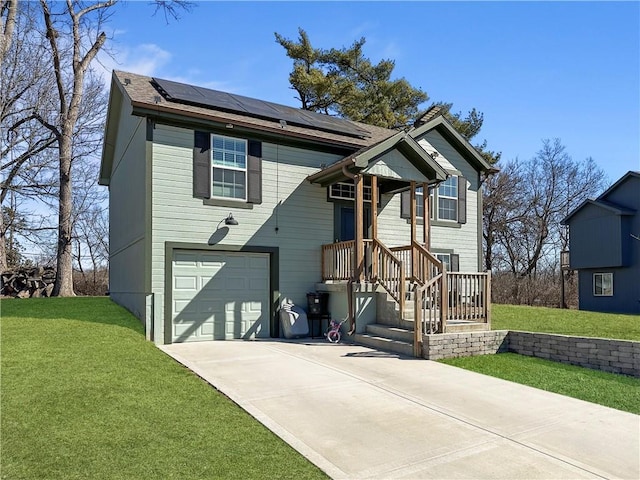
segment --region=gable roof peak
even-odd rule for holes
[[[421,116],[417,119],[415,121],[413,125],[414,128],[417,128],[427,123],[439,115],[442,115],[442,107],[439,105],[433,105]]]

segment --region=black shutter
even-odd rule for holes
[[[466,180],[463,176],[458,176],[458,223],[463,224],[467,223],[466,195],[467,191],[466,186]]]
[[[194,131],[194,138],[193,163],[193,197],[207,199],[211,197],[211,171],[210,134],[206,132]]]
[[[247,180],[247,202],[254,204],[262,204],[262,198],[262,146],[261,142],[250,140],[248,142]]]
[[[451,271],[454,272],[459,272],[459,255],[457,254],[450,254],[450,263]]]
[[[406,191],[401,192],[401,215],[400,213],[401,218],[411,219],[410,210],[410,191],[408,190]]]

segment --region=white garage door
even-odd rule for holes
[[[172,298],[172,342],[201,341],[223,339],[269,337],[269,255],[256,253],[237,253],[176,250],[173,259]]]

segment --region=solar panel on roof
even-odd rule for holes
[[[196,87],[196,90],[201,94],[206,105],[216,106],[219,108],[227,109],[237,111],[243,111],[242,105],[231,95],[227,93],[213,90]],[[182,100],[189,101],[186,98]]]
[[[278,113],[280,118],[287,121],[288,123],[295,124],[307,127],[313,127],[314,125],[312,119],[308,119],[303,116],[304,111],[302,110],[287,106],[275,104],[272,104],[274,108]]]
[[[268,102],[260,100],[245,97],[235,96],[238,100],[246,110],[248,112],[259,116],[263,116],[269,118],[278,118],[279,112]]]
[[[165,80],[162,84],[157,83],[160,87],[161,91],[166,96],[170,98],[191,98],[194,102],[201,101],[202,94],[196,90],[193,86]]]
[[[243,96],[200,87],[196,87],[163,79],[153,78],[154,83],[167,100],[172,101],[214,108],[235,113],[248,114],[252,116],[276,121],[283,120],[292,125],[315,128],[319,130],[359,137],[370,137],[369,132],[358,127],[348,120],[286,106]]]

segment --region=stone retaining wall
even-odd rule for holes
[[[514,331],[510,331],[508,335],[508,350],[515,353],[547,359],[588,368],[640,377],[640,342],[549,334]]]
[[[424,335],[423,340],[423,357],[430,360],[510,352],[537,357],[603,371],[640,377],[640,342],[632,341],[595,338],[515,331],[497,330],[459,333]]]
[[[423,355],[425,359],[436,360],[447,358],[491,354],[500,353],[508,351],[508,343],[507,336],[509,332],[505,330],[496,330],[494,331],[484,331],[444,334],[439,334],[425,335],[423,338]]]

